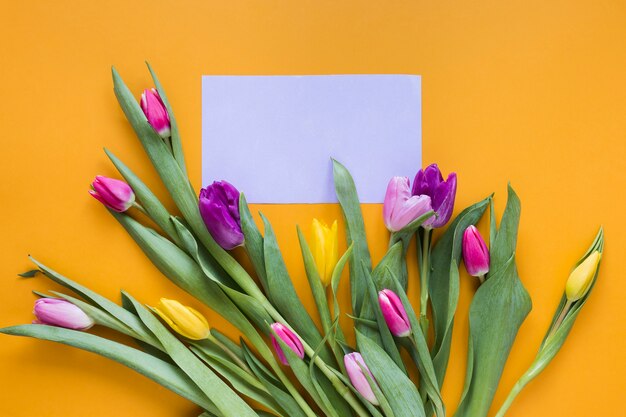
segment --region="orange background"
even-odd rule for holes
[[[424,163],[438,162],[445,172],[459,172],[457,211],[495,190],[500,215],[507,181],[511,180],[523,202],[518,258],[521,278],[533,298],[534,308],[520,331],[494,402],[499,406],[515,380],[530,363],[548,325],[571,265],[589,245],[600,223],[605,227],[607,244],[599,282],[560,354],[540,377],[530,384],[513,406],[508,416],[623,416],[623,393],[626,388],[626,318],[623,256],[626,250],[626,177],[624,173],[626,117],[626,2],[616,1],[336,1],[31,1],[3,1],[0,19],[1,246],[0,326],[31,322],[32,290],[56,288],[43,278],[20,280],[15,274],[30,268],[27,253],[116,301],[121,287],[148,304],[165,295],[198,305],[163,278],[110,216],[86,192],[95,174],[115,175],[102,150],[107,145],[164,198],[165,193],[115,102],[109,68],[114,63],[137,96],[151,84],[142,60],[150,60],[165,85],[179,121],[193,184],[200,187],[201,79],[202,74],[289,74],[406,73],[423,75],[423,117]],[[76,349],[30,339],[0,336],[0,415],[7,417],[54,416],[196,416],[198,408],[120,365]],[[301,224],[307,234],[313,215],[329,221],[341,215],[334,205],[262,206],[273,224],[302,297],[312,306],[304,281],[294,225]],[[453,343],[453,357],[443,393],[450,411],[456,408],[464,376],[468,305],[475,282],[463,274],[461,299]],[[364,207],[374,260],[380,259],[388,242],[378,205]],[[204,309],[216,327],[225,328],[225,323]],[[417,301],[416,284],[410,294]]]

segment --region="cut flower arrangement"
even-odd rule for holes
[[[34,323],[0,329],[2,333],[54,341],[90,351],[122,363],[200,406],[203,416],[245,417],[260,416],[302,417],[306,416],[445,417],[446,408],[440,392],[446,374],[459,292],[460,261],[479,284],[470,305],[467,368],[463,394],[454,417],[487,416],[518,329],[531,309],[531,300],[518,275],[515,254],[521,201],[509,185],[507,204],[499,223],[496,219],[492,195],[468,207],[452,219],[457,186],[456,173],[444,179],[436,163],[418,171],[412,185],[407,177],[391,178],[383,204],[383,220],[390,233],[388,251],[378,264],[372,266],[357,192],[352,177],[341,163],[333,160],[334,183],[344,219],[347,248],[339,248],[337,221],[329,226],[313,218],[309,239],[297,228],[304,267],[315,303],[318,325],[297,296],[270,223],[261,213],[263,231],[256,226],[243,193],[226,181],[217,181],[197,193],[188,179],[181,141],[172,109],[159,80],[148,65],[155,85],[137,101],[114,68],[114,90],[122,109],[179,211],[172,215],[150,189],[113,152],[105,151],[124,180],[97,176],[89,193],[103,204],[164,276],[230,322],[240,333],[240,340],[232,340],[211,326],[200,312],[175,300],[163,299],[151,308],[123,291],[119,305],[33,259],[37,268],[20,275],[31,278],[40,273],[72,292],[36,293]],[[602,229],[574,267],[535,360],[520,378],[495,416],[502,417],[525,385],[539,374],[558,353],[596,282],[604,245]],[[351,311],[339,311],[338,290],[344,269],[349,269]],[[85,332],[94,325],[107,327],[129,337],[129,344],[124,344]],[[417,241],[419,279],[407,273],[407,249],[414,236]],[[356,342],[351,342],[339,325],[339,318],[348,315],[354,327]],[[248,272],[228,251],[242,246],[252,266]],[[489,246],[475,226],[489,208]],[[420,296],[416,303],[409,301],[406,290],[411,285],[420,285]],[[433,239],[433,229],[443,229],[437,240]]]

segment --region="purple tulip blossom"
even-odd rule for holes
[[[414,181],[412,191],[413,196],[430,196],[432,207],[436,214],[432,217],[424,222],[423,228],[436,228],[444,226],[449,220],[453,211],[457,185],[457,180],[456,173],[450,173],[446,181],[444,181],[441,172],[436,164],[431,164],[426,168],[418,172]]]
[[[201,190],[199,198],[199,207],[200,213],[208,230],[217,243],[224,249],[230,250],[244,243],[244,236],[241,227],[239,208],[239,201],[240,193],[233,185],[225,181],[217,181],[209,186]]]
[[[297,335],[287,327],[280,323],[273,323],[270,327],[277,336],[300,358],[304,358],[304,349],[301,341]],[[280,361],[285,365],[290,365],[284,353],[280,344],[276,339],[275,335],[271,334],[271,343]]]
[[[35,303],[33,312],[37,318],[33,323],[62,327],[75,330],[87,330],[95,324],[93,319],[88,316],[85,312],[75,305],[63,299],[53,298],[39,298]]]

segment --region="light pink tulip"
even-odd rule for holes
[[[63,299],[51,298],[41,298],[36,300],[33,312],[37,318],[33,323],[56,326],[76,330],[86,330],[94,325],[94,321],[88,315],[75,305]]]
[[[397,232],[419,217],[432,209],[430,196],[424,195],[412,196],[408,177],[393,177],[388,184],[383,207],[383,215],[385,226],[392,232]]]
[[[364,361],[361,354],[357,352],[355,352],[344,355],[344,364],[349,378],[354,388],[369,402],[374,405],[379,405],[379,403],[366,376],[363,372],[363,368],[367,372],[371,380],[375,382],[374,377]]]

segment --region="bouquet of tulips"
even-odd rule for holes
[[[383,219],[390,233],[388,251],[378,264],[372,266],[357,191],[349,171],[339,162],[333,160],[334,185],[344,217],[347,248],[338,248],[338,225],[313,220],[311,237],[297,229],[304,266],[317,311],[307,311],[294,289],[270,222],[262,214],[262,232],[254,221],[243,194],[227,181],[217,181],[196,193],[188,178],[178,127],[169,102],[156,75],[148,65],[156,88],[144,92],[139,103],[113,68],[114,91],[122,109],[179,211],[171,214],[140,178],[108,149],[106,153],[124,180],[96,176],[90,194],[102,203],[164,276],[230,322],[240,333],[240,340],[232,340],[210,325],[201,313],[174,300],[161,299],[156,307],[147,306],[123,291],[119,305],[33,259],[37,268],[20,275],[30,278],[40,273],[72,292],[36,293],[34,323],[0,329],[2,333],[54,341],[90,351],[122,363],[200,406],[204,417],[307,416],[444,417],[447,411],[440,392],[446,374],[459,292],[459,266],[462,260],[469,274],[478,279],[469,312],[469,337],[465,386],[455,417],[486,417],[515,337],[532,304],[518,275],[515,254],[521,200],[509,186],[506,209],[497,223],[492,196],[483,199],[452,216],[457,188],[456,173],[444,178],[435,163],[418,172],[411,187],[408,177],[392,177],[384,198]],[[523,387],[543,370],[559,351],[595,284],[603,249],[603,230],[572,269],[561,301],[534,361],[515,386],[496,416],[503,416]],[[133,343],[124,344],[85,332],[94,325],[107,327],[128,336]],[[341,311],[337,290],[343,275],[349,276],[351,311]],[[419,278],[408,275],[407,250],[413,237],[417,240]],[[475,226],[489,207],[489,248]],[[245,269],[229,251],[243,246],[251,267]],[[346,315],[353,321],[355,340],[339,326],[339,318]],[[408,286],[420,285],[420,298],[414,304],[407,296]]]

